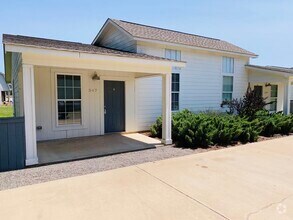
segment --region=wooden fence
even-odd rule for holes
[[[13,118],[0,118],[0,171],[7,171],[12,170],[21,169],[25,167],[25,138],[24,121],[24,117],[17,117]]]

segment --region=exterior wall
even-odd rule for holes
[[[102,46],[115,49],[133,52],[137,51],[136,50],[136,42],[133,40],[127,35],[122,31],[116,28],[111,24],[110,23],[104,31],[99,41],[99,46]]]
[[[291,92],[291,100],[293,100],[293,83],[291,83],[291,90],[290,88]]]
[[[137,130],[141,131],[149,129],[151,125],[162,113],[162,77],[152,77],[150,78],[139,78],[135,80],[136,98],[136,112]]]
[[[116,80],[125,81],[126,99],[126,132],[136,131],[134,97],[134,76],[130,73],[124,73],[104,71],[100,71],[98,72],[101,77],[101,80],[92,80],[93,71],[70,69],[66,69],[43,67],[35,67],[35,87],[36,109],[36,126],[41,126],[42,130],[37,130],[37,141],[43,140],[58,139],[76,137],[95,135],[101,135],[104,133],[104,129],[102,125],[103,117],[103,96],[104,98],[103,88],[104,80]],[[57,111],[56,88],[56,73],[67,74],[77,74],[81,75],[82,93],[82,125],[60,126],[57,125]]]
[[[23,116],[24,115],[23,108],[23,86],[22,67],[22,58],[20,53],[12,53],[12,79],[14,102],[14,115],[17,117]]]
[[[179,69],[174,69],[173,72],[180,72],[180,77],[179,110],[186,109],[196,112],[207,110],[222,111],[220,105],[222,101],[222,57],[227,55],[218,53],[204,52],[197,50],[186,49],[178,47],[170,47],[142,42],[138,42],[137,49],[137,53],[145,53],[151,55],[165,57],[165,49],[181,50],[181,60],[187,62],[185,68]],[[137,113],[136,111],[138,126],[139,130],[147,130],[157,117],[161,115],[161,92],[162,94],[161,78],[156,78],[136,79]],[[249,62],[249,58],[238,56],[227,56],[235,58],[235,73],[230,75],[234,77],[234,85],[233,98],[240,98],[245,94],[248,84],[248,74],[244,66]]]

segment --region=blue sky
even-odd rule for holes
[[[15,0],[1,3],[0,24],[0,34],[7,33],[74,41],[85,43],[90,43],[108,17],[167,28],[200,35],[222,39],[259,54],[259,58],[253,59],[251,63],[262,65],[275,65],[293,67],[293,0],[245,0],[241,1],[229,0],[188,0],[184,1],[162,0],[135,1],[129,0],[112,1],[84,0],[77,1],[45,0]],[[2,46],[0,49],[0,72],[4,71]]]

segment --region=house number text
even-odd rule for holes
[[[99,91],[95,88],[96,89],[89,89],[89,92],[95,92]]]

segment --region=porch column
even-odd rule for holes
[[[34,74],[34,69],[33,65],[29,65],[23,64],[23,92],[24,108],[25,126],[26,148],[26,165],[31,165],[38,164],[37,150],[36,133],[36,127],[35,106],[35,95]]]
[[[171,125],[172,121],[171,105],[171,73],[168,73],[162,76],[162,142],[163,144],[168,145],[172,144],[172,136]]]
[[[289,77],[284,86],[284,114],[288,115],[289,113],[290,115],[290,106],[291,96],[290,98],[291,94],[291,82]]]

